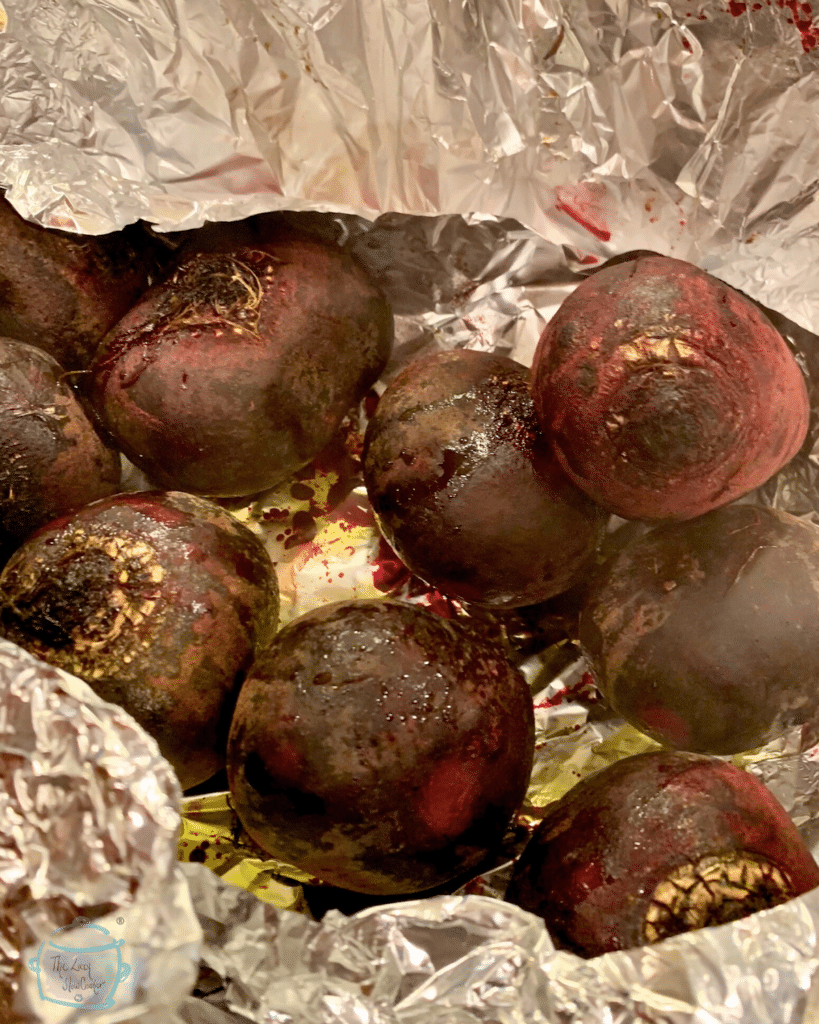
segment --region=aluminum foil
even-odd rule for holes
[[[3,0],[0,33],[0,182],[21,214],[50,227],[100,234],[141,218],[168,232],[274,209],[324,211],[382,283],[397,313],[397,346],[378,392],[407,360],[426,350],[459,346],[500,351],[529,364],[541,329],[581,276],[614,254],[642,247],[693,261],[769,307],[808,374],[814,409],[810,439],[793,464],[753,497],[819,521],[817,410],[819,216],[816,203],[819,160],[819,23],[805,0],[504,0]],[[816,893],[732,925],[588,962],[552,950],[542,924],[491,897],[502,895],[508,864],[501,863],[464,893],[366,911],[348,920],[331,911],[320,924],[276,908],[192,863],[183,867],[206,940],[196,994],[177,1010],[189,1024],[232,1022],[538,1021],[613,1024],[801,1024],[815,1019],[818,909]],[[266,539],[282,583],[284,620],[340,596],[398,594],[458,614],[411,578],[380,544],[354,464],[366,412],[350,420],[335,452],[253,506],[233,509]],[[552,659],[534,657],[525,665],[537,707],[539,755],[521,822],[589,770],[649,742],[601,712],[576,660],[554,673]],[[819,846],[819,755],[810,736],[794,735],[740,760],[772,786],[816,851]],[[159,930],[143,952],[159,973],[140,991],[146,1002],[167,1000],[191,984],[188,961],[195,946],[180,890],[168,898],[161,869],[136,920],[185,920],[175,960]],[[243,855],[224,874],[262,892],[259,871],[279,885],[285,866],[248,865]],[[203,809],[197,827],[219,829]],[[11,972],[23,967],[12,942]]]
[[[105,1024],[128,1019],[136,1024],[174,1024],[173,1010],[195,980],[201,931],[176,859],[180,793],[176,777],[151,738],[120,708],[103,702],[83,681],[45,665],[7,641],[0,641],[0,1007],[4,1024],[41,1021],[51,1024],[93,1020]],[[119,958],[119,974],[108,974],[114,956]]]
[[[486,215],[514,219],[581,260],[643,246],[701,263],[810,330],[814,326],[819,286],[811,270],[819,255],[816,197],[819,23],[805,0],[508,0],[170,0],[3,0],[8,23],[0,40],[0,180],[11,186],[10,198],[23,214],[45,224],[99,234],[141,217],[166,231],[276,208],[342,211],[373,219],[384,213]]]
[[[185,867],[196,909],[205,926],[201,998],[189,1000],[180,1011],[187,1024],[243,1024],[248,1020],[276,1024],[564,1024],[757,1024],[813,1024],[815,1017],[807,1016],[812,976],[819,965],[819,892],[730,925],[678,936],[651,947],[603,956],[591,961],[555,951],[539,919],[511,905],[481,896],[442,896],[362,911],[350,918],[331,910],[319,924],[274,909],[222,881],[199,865]]]

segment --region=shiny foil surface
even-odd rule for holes
[[[99,1022],[122,1020],[126,1008],[133,1021],[148,1024],[171,1010],[191,986],[202,931],[191,907],[186,886],[175,859],[180,796],[176,777],[150,737],[120,708],[103,702],[81,680],[45,665],[7,641],[0,641],[0,1002],[3,1021],[87,1021],[92,1011]],[[121,957],[130,970],[117,989],[115,1011],[67,1010],[43,995],[31,962],[57,929],[87,923],[104,928],[121,943]]]
[[[764,305],[806,371],[813,409],[809,439],[794,462],[750,497],[819,522],[819,274],[819,7],[797,0],[121,0],[4,0],[0,12],[0,184],[21,214],[43,225],[98,235],[141,218],[165,233],[271,210],[319,211],[376,276],[396,311],[396,347],[377,394],[408,360],[427,350],[458,347],[499,351],[529,365],[542,327],[581,278],[611,256],[639,247],[691,260]],[[603,1024],[810,1024],[819,1019],[819,896],[816,892],[743,921],[590,961],[554,951],[540,921],[503,902],[509,859],[456,893],[312,921],[303,912],[299,875],[234,847],[226,800],[185,801],[180,855],[224,839],[225,861],[175,865],[179,795],[168,767],[133,723],[69,677],[27,662],[0,648],[4,790],[0,810],[0,993],[25,1020],[88,1020],[80,1010],[47,1016],[26,964],[44,936],[80,913],[127,932],[133,1002],[92,1018],[155,1024],[390,1024],[394,1022]],[[359,473],[366,402],[332,450],[271,494],[232,510],[264,537],[282,584],[282,621],[331,600],[392,594],[429,604],[444,615],[464,612],[410,576],[380,541]],[[602,710],[580,660],[552,652],[532,655],[523,666],[535,700],[538,751],[520,828],[532,827],[541,808],[590,770],[654,744]],[[815,736],[800,733],[735,759],[765,779],[819,855],[819,751]],[[137,472],[127,486],[146,486]]]
[[[475,896],[441,896],[362,911],[350,918],[332,910],[318,923],[270,909],[245,892],[226,885],[204,867],[190,864],[185,869],[205,932],[200,998],[188,1000],[179,1011],[188,1024],[243,1024],[247,1019],[268,1024],[493,1024],[632,1024],[636,1021],[669,1024],[755,1022],[809,1024],[816,1018],[805,1016],[812,974],[817,966],[816,922],[819,918],[819,891],[737,923],[675,937],[652,947],[606,955],[590,962],[554,949],[538,917],[491,898]]]
[[[816,215],[819,24],[810,3],[799,0],[505,0],[24,0],[4,0],[7,24],[0,40],[0,175],[20,213],[45,224],[99,234],[141,217],[166,231],[273,209],[324,209],[375,219],[381,214],[478,215],[514,219],[582,262],[640,246],[698,262],[810,330],[819,287],[811,270],[819,252]]]

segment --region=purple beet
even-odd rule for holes
[[[178,774],[183,790],[204,782],[224,766],[226,737],[237,691],[259,645],[269,641],[277,625],[278,589],[271,561],[257,535],[213,503],[184,493],[145,492],[114,495],[48,524],[27,540],[8,562],[0,578],[0,634],[41,659],[83,678],[101,697],[126,709],[153,737]]]
[[[0,446],[4,454],[0,467],[0,560],[4,560],[25,538],[47,522],[71,510],[116,492],[120,483],[120,455],[101,439],[65,379],[64,371],[47,352],[24,343],[0,337]]]
[[[620,715],[663,744],[704,753],[729,754],[754,748],[819,717],[819,527],[772,508],[734,504],[685,523],[662,524],[635,536],[600,570],[587,591],[580,617],[579,638],[601,692]]]
[[[436,354],[413,361],[386,389],[367,428],[364,449],[364,474],[368,494],[384,536],[411,571],[448,596],[483,606],[510,608],[542,602],[571,588],[584,577],[592,562],[609,516],[568,480],[539,429],[529,389],[527,368],[505,357],[464,350]]]
[[[585,778],[548,809],[517,864],[505,899],[543,918],[555,944],[586,958],[652,943],[686,931],[727,923],[781,903],[819,886],[819,868],[783,807],[755,776],[715,757],[663,751],[628,757]]]
[[[150,290],[107,336],[91,368],[90,395],[102,421],[124,453],[158,486],[223,497],[249,495],[272,487],[309,462],[332,439],[347,411],[358,403],[383,370],[391,347],[393,331],[392,313],[376,287],[346,250],[285,229],[267,234],[243,223],[231,231],[205,233],[184,249],[174,272]]]
[[[762,311],[743,295],[691,264],[664,256],[628,254],[624,262],[613,262],[587,278],[567,298],[543,332],[532,364],[532,389],[538,416],[561,464],[574,483],[605,508],[625,518],[657,521],[690,519],[727,504],[761,485],[793,458],[806,438],[809,408],[805,379],[786,343]]]
[[[442,619],[425,608],[390,600],[357,600],[324,606],[288,624],[256,661],[240,693],[231,728],[228,749],[228,777],[233,804],[247,833],[265,851],[343,889],[379,895],[424,891],[473,869],[497,846],[525,794],[532,765],[534,736],[532,700],[522,675],[506,661],[502,649],[459,622]]]
[[[68,371],[86,368],[105,333],[124,315],[147,287],[160,262],[160,248],[138,224],[102,236],[85,236],[46,228],[23,219],[0,193],[0,236],[4,241],[0,253],[0,333],[44,349]]]

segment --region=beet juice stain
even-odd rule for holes
[[[811,4],[802,0],[766,0],[767,7],[775,6],[791,13],[786,19],[788,23],[793,24],[800,33],[802,49],[805,53],[809,53],[819,45],[819,27],[815,23]],[[728,12],[735,17],[741,17],[748,13],[749,5],[741,0],[728,0],[727,7]],[[751,12],[760,11],[764,5],[760,2],[755,2],[750,5]]]
[[[261,515],[265,523],[282,522],[282,532],[275,537],[288,550],[313,542],[321,527],[321,522],[332,519],[335,512],[342,511],[350,527],[373,525],[362,511],[350,506],[348,500],[354,489],[362,484],[360,452],[362,440],[357,423],[349,415],[342,423],[337,434],[315,459],[293,475],[288,497],[295,502],[307,502],[308,508],[295,510],[290,508],[272,507]],[[337,479],[331,484],[323,501],[318,497],[322,491],[321,478],[334,475]]]
[[[447,597],[412,573],[392,549],[383,537],[379,536],[377,553],[373,561],[373,584],[377,590],[389,596],[409,600],[420,597],[428,608],[442,618],[451,619],[458,617],[458,603]]]
[[[558,186],[555,190],[555,209],[567,215],[589,233],[601,241],[606,242],[611,241],[611,232],[607,225],[605,194],[599,195],[600,187],[593,191],[591,185],[579,185],[568,188]]]

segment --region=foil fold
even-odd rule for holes
[[[250,1021],[269,1024],[527,1024],[702,1024],[810,1024],[811,987],[819,965],[819,893],[815,892],[734,923],[674,937],[656,945],[585,960],[554,948],[540,919],[512,905],[481,896],[438,896],[368,909],[348,918],[332,910],[318,923],[261,903],[254,896],[227,885],[201,865],[186,865],[185,871],[205,933],[201,962],[210,975],[210,994],[185,1004],[183,1016],[188,1024],[217,1024]]]
[[[391,212],[423,217],[462,215],[512,219],[581,259],[606,257],[639,246],[698,262],[810,330],[819,287],[810,271],[819,250],[816,210],[819,133],[804,129],[817,118],[819,25],[809,4],[783,0],[750,4],[730,0],[652,0],[641,5],[604,0],[519,0],[502,6],[481,0],[299,0],[272,4],[239,0],[66,0],[4,0],[8,26],[0,39],[0,177],[21,214],[46,225],[97,234],[142,218],[165,232],[275,209],[336,211],[372,220]]]
[[[104,968],[91,957],[88,968],[81,971],[74,956],[58,967],[53,957],[58,930],[74,928],[74,939],[85,926],[93,940],[102,928],[118,948],[125,967],[122,979],[114,979],[111,1007],[93,1010],[100,1024],[128,1018],[136,1024],[151,1024],[161,1012],[171,1021],[175,1006],[192,987],[201,934],[176,857],[180,794],[177,779],[151,738],[122,710],[101,700],[84,682],[44,664],[7,641],[0,641],[0,1002],[4,1021],[87,1022],[91,994],[84,984],[101,983]]]

